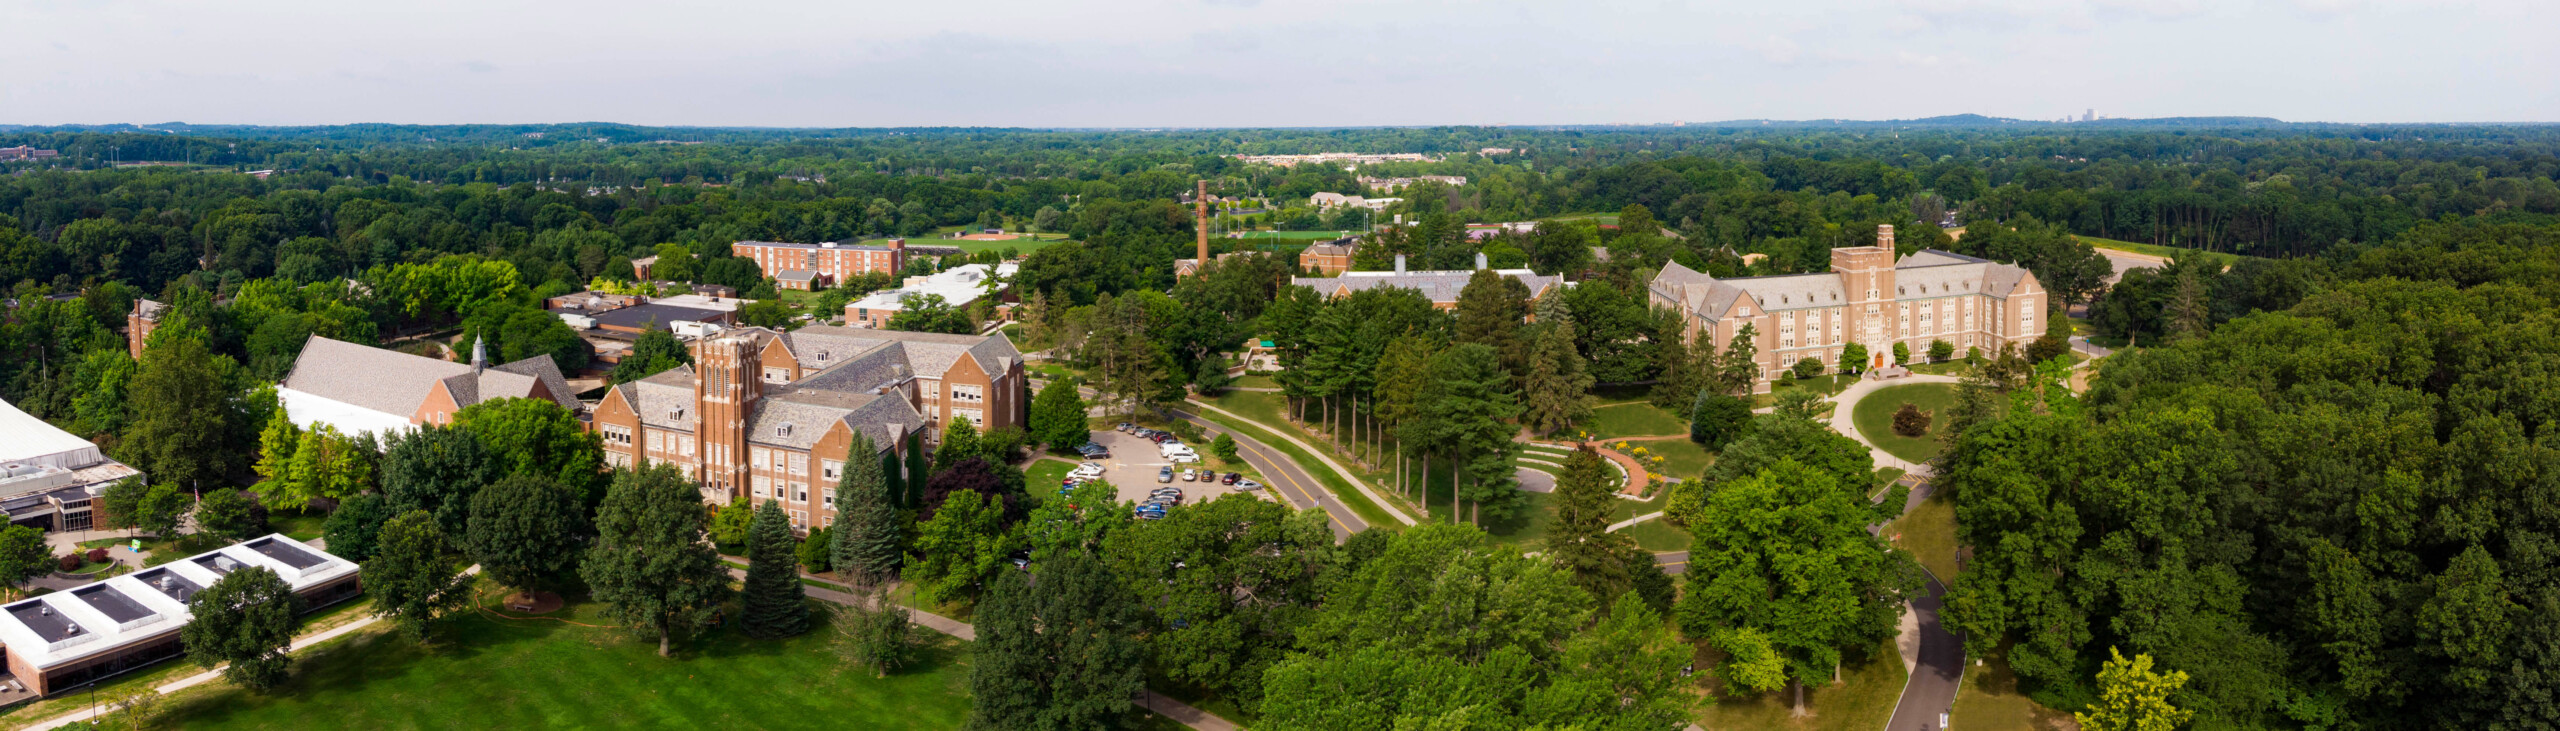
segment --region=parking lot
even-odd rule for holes
[[[1150,492],[1168,484],[1158,482],[1159,470],[1164,467],[1197,468],[1199,464],[1177,465],[1161,456],[1157,445],[1141,437],[1116,431],[1094,431],[1091,439],[1110,450],[1112,457],[1100,461],[1105,468],[1103,477],[1117,488],[1118,500],[1143,503],[1148,500]],[[1184,495],[1183,504],[1189,505],[1236,492],[1232,487],[1211,482],[1182,481],[1178,475],[1169,486],[1181,489]],[[1206,444],[1189,444],[1197,451],[1206,450]]]

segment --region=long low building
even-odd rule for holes
[[[0,606],[0,643],[10,675],[37,696],[50,695],[183,654],[178,632],[193,619],[189,601],[195,594],[232,572],[254,567],[271,570],[305,600],[307,612],[335,604],[361,593],[358,565],[278,534],[273,534],[92,584]]]
[[[575,413],[584,410],[549,355],[536,355],[511,363],[488,366],[484,345],[474,342],[472,363],[457,363],[315,336],[311,336],[277,392],[290,420],[305,428],[324,423],[347,435],[370,432],[382,436],[411,431],[419,424],[451,424],[455,412],[477,403],[500,398],[548,398]]]

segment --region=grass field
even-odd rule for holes
[[[1806,688],[1808,715],[1800,718],[1791,716],[1793,691],[1786,689],[1755,695],[1723,698],[1702,710],[1695,720],[1703,728],[1757,731],[1864,731],[1883,727],[1889,720],[1908,676],[1890,640],[1878,646],[1866,661],[1843,666],[1841,684],[1817,682]],[[1967,729],[1979,727],[1951,724],[1952,728]],[[1708,677],[1701,662],[1700,679]]]
[[[1640,548],[1652,552],[1663,552],[1684,551],[1690,548],[1694,539],[1685,529],[1672,525],[1664,519],[1656,519],[1632,526],[1622,531],[1631,537]]]
[[[2221,266],[2229,266],[2238,260],[2239,255],[2219,252],[2208,252],[2192,249],[2124,241],[2076,234],[2076,238],[2095,247],[2170,258],[2189,258],[2202,257]]]
[[[1888,387],[1869,394],[1859,401],[1852,416],[1854,425],[1869,441],[1885,451],[1905,460],[1919,462],[1934,458],[1943,447],[1939,440],[1948,420],[1944,412],[1955,401],[1956,393],[1953,384],[1935,383],[1918,383]],[[1920,437],[1903,437],[1890,429],[1893,412],[1907,402],[1932,415],[1930,430]]]
[[[1893,522],[1887,534],[1896,535],[1896,544],[1913,553],[1920,563],[1943,583],[1953,583],[1957,576],[1957,538],[1952,501],[1942,493],[1933,493],[1930,497]]]
[[[580,602],[545,618],[502,619],[486,613],[462,614],[441,627],[442,644],[424,649],[381,624],[315,648],[299,658],[291,680],[267,694],[252,693],[220,682],[189,689],[164,702],[160,726],[192,729],[313,727],[387,729],[513,726],[544,727],[821,728],[956,728],[968,713],[968,645],[932,632],[922,633],[931,643],[917,664],[882,680],[863,672],[846,672],[827,646],[834,635],[824,628],[784,641],[753,640],[728,627],[679,645],[676,658],[657,657],[655,642],[610,626],[595,604]]]
[[[172,658],[100,682],[96,691],[100,698],[135,688],[153,687],[203,672],[200,668],[182,658]],[[13,706],[0,711],[0,728],[17,728],[79,710],[90,705],[90,696],[85,687],[81,693],[62,695]],[[372,605],[369,600],[358,598],[305,615],[302,632],[306,634],[325,630],[369,615]]]
[[[1579,431],[1589,431],[1595,439],[1609,439],[1632,436],[1652,436],[1685,435],[1689,433],[1687,421],[1648,403],[1637,401],[1606,405],[1593,410],[1593,415]]]
[[[967,253],[1013,248],[1026,255],[1041,248],[1067,240],[1065,234],[1055,233],[1032,234],[1022,238],[994,241],[984,241],[942,238],[944,234],[958,230],[962,227],[941,227],[928,236],[906,238],[910,246],[956,247]],[[890,238],[884,237],[860,241],[860,245],[885,246]]]
[[[1981,664],[1966,667],[1950,715],[1948,727],[1955,729],[1998,731],[2059,731],[2078,727],[2070,712],[2046,707],[2021,692],[2017,678],[2001,655],[1982,659]]]
[[[1664,460],[1653,469],[1660,474],[1685,480],[1698,478],[1714,462],[1714,457],[1696,443],[1683,439],[1650,440],[1630,443],[1631,456],[1636,456],[1641,460],[1646,457],[1631,454],[1633,449],[1640,448]]]
[[[1518,513],[1504,520],[1484,519],[1482,527],[1495,543],[1530,549],[1540,548],[1554,515],[1551,494],[1522,491],[1524,500]],[[1445,459],[1413,460],[1414,474],[1410,477],[1420,481],[1423,506],[1435,522],[1453,522],[1451,474]],[[1453,520],[1464,523],[1469,514],[1459,511]],[[1390,486],[1381,491],[1392,494],[1396,491]],[[1410,501],[1414,492],[1401,494]],[[1462,510],[1467,506],[1461,502],[1454,507]]]
[[[1074,469],[1074,464],[1050,459],[1042,459],[1035,462],[1025,470],[1026,489],[1037,495],[1046,495],[1054,491],[1070,471]]]

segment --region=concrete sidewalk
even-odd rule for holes
[[[1875,391],[1899,385],[1929,383],[1955,384],[1963,382],[1960,378],[1938,375],[1915,374],[1891,379],[1862,379],[1831,399],[1834,404],[1830,425],[1833,430],[1849,437],[1868,448],[1876,467],[1897,467],[1914,476],[1926,477],[1931,474],[1927,465],[1904,460],[1878,448],[1857,430],[1853,416],[1854,409],[1858,402]]]

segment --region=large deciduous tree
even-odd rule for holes
[[[596,517],[597,539],[585,556],[580,572],[597,600],[607,603],[606,614],[658,639],[660,656],[671,656],[673,638],[698,626],[731,595],[726,569],[713,549],[703,541],[705,516],[700,491],[671,465],[662,464],[616,473]]]
[[[412,641],[425,642],[436,619],[469,603],[472,578],[460,570],[457,551],[432,515],[422,510],[414,510],[386,521],[379,534],[376,555],[362,566],[362,580],[377,615],[391,619]]]
[[[265,567],[247,567],[229,573],[189,598],[189,609],[193,619],[180,629],[180,640],[191,662],[209,670],[221,665],[224,679],[254,690],[269,689],[286,678],[290,665],[289,645],[301,622],[304,600],[281,578]]]
[[[1831,675],[1844,656],[1866,652],[1893,634],[1902,606],[1919,585],[1918,567],[1908,553],[1891,547],[1864,530],[1874,515],[1864,502],[1864,482],[1844,484],[1833,476],[1786,459],[1749,476],[1716,485],[1689,528],[1695,539],[1678,616],[1683,631],[1746,659],[1764,651],[1746,630],[1765,638],[1766,649],[1784,661],[1787,676],[1797,684],[1796,708],[1803,710],[1802,684]]]
[[[1136,606],[1102,560],[1072,552],[1042,565],[1036,582],[1023,572],[1006,571],[996,582],[974,617],[978,638],[971,679],[972,709],[966,726],[972,729],[1097,729],[1110,727],[1130,708],[1129,700],[1143,688],[1145,649],[1136,635],[1140,624]]]
[[[601,496],[596,491],[603,458],[600,437],[583,426],[572,412],[549,399],[507,398],[480,402],[456,413],[454,425],[478,438],[486,446],[501,475],[541,475],[579,492],[584,503],[591,504]]]
[[[513,475],[491,484],[472,498],[469,525],[464,543],[485,574],[501,585],[525,595],[550,589],[575,576],[577,561],[587,545],[590,531],[580,497],[573,491],[541,476]]]
[[[415,431],[389,439],[380,463],[383,494],[389,512],[394,515],[423,509],[436,516],[440,525],[451,535],[467,533],[470,503],[479,490],[502,474],[497,458],[490,454],[477,437],[461,428],[423,425]]]

